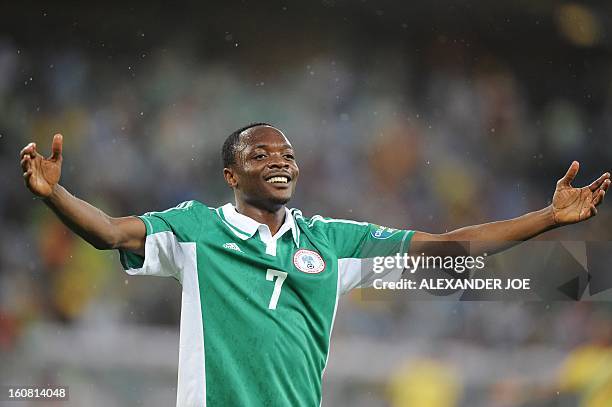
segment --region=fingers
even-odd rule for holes
[[[602,189],[600,189],[596,194],[592,202],[592,203],[594,206],[598,206],[603,200],[605,196],[605,191]]]
[[[590,216],[596,216],[598,212],[598,211],[595,206],[595,205],[592,204],[590,207]]]
[[[27,184],[29,182],[30,178],[32,175],[32,169],[29,169],[23,173],[23,177]]]
[[[52,154],[48,159],[54,160],[58,160],[62,158],[63,136],[59,133],[54,135],[52,143]],[[22,149],[20,153],[20,158],[24,158],[25,155],[28,155],[32,158],[37,158],[38,154],[36,143],[31,142]]]
[[[52,147],[52,154],[50,158],[52,160],[59,160],[62,158],[62,154],[63,136],[60,134],[55,134],[53,138]]]
[[[589,185],[589,189],[594,192],[595,191],[602,186],[605,181],[610,179],[610,173],[607,172],[603,174]]]
[[[23,171],[25,172],[31,169],[31,159],[30,155],[27,154],[23,156],[23,157],[21,160],[21,166]]]
[[[20,157],[23,158],[26,154],[32,157],[33,158],[35,158],[37,152],[36,147],[36,143],[31,142],[22,149],[20,153]]]
[[[579,169],[579,164],[577,161],[573,161],[568,170],[566,174],[559,180],[557,184],[563,186],[569,186],[574,179]]]
[[[610,179],[605,179],[602,183],[598,190],[597,190],[593,192],[593,196],[592,203],[596,206],[598,206],[602,202],[609,187],[612,182]]]

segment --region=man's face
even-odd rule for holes
[[[292,196],[299,174],[299,169],[295,160],[293,148],[285,136],[276,128],[268,126],[257,126],[242,133],[236,151],[236,157],[234,165],[224,170],[224,175],[228,184],[236,190],[237,197],[254,206],[272,209],[276,206],[286,204]]]

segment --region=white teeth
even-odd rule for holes
[[[267,180],[268,183],[288,183],[289,181],[287,177],[279,176],[275,177],[273,177]]]

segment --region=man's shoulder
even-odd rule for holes
[[[368,226],[368,223],[349,219],[337,218],[329,217],[317,214],[308,217],[304,217],[300,209],[293,208],[289,210],[294,218],[300,225],[311,229],[315,229],[331,227],[356,226]]]
[[[211,216],[211,215],[215,210],[215,208],[209,207],[200,201],[194,200],[189,200],[180,203],[177,205],[161,211],[151,211],[144,214],[143,217],[153,217],[162,218],[166,220],[181,221],[183,220],[187,222],[196,220],[200,221]]]

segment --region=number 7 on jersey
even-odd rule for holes
[[[271,269],[267,269],[266,278],[267,281],[273,281],[274,277],[278,277],[274,283],[274,287],[268,308],[274,310],[276,309],[279,297],[281,292],[282,286],[284,282],[287,277],[288,273],[282,271]]]

